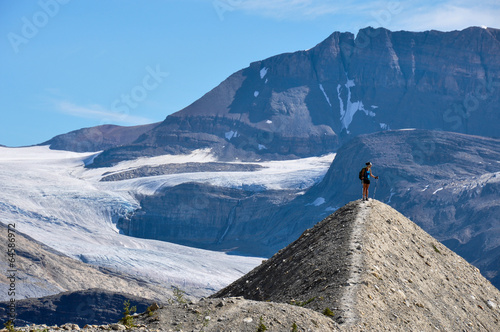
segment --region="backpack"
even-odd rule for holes
[[[362,168],[362,169],[359,173],[359,178],[360,180],[364,180],[366,171],[366,168]]]

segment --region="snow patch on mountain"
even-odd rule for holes
[[[309,205],[320,206],[324,204],[326,202],[325,198],[321,197],[319,197],[312,203],[306,205]]]
[[[238,132],[236,131],[232,131],[232,130],[230,131],[225,133],[225,136],[227,140],[231,140],[234,137],[238,137]]]
[[[445,188],[442,187],[437,189],[432,193],[434,195]]]
[[[328,103],[331,108],[332,106],[332,105],[329,98],[326,93],[322,84],[319,84],[319,87],[321,91],[322,91],[324,96]]]
[[[342,85],[338,83],[337,89],[337,93],[339,102],[340,110],[341,115],[340,120],[342,124],[342,129],[345,129],[347,133],[350,133],[349,127],[353,120],[354,116],[358,111],[362,111],[368,116],[373,117],[376,115],[373,111],[365,109],[362,101],[352,101],[351,88],[355,86],[354,80],[349,79],[346,73],[347,81],[345,85],[344,85],[347,90],[347,97],[345,105],[341,95],[342,89]]]
[[[268,68],[265,67],[261,69],[260,72],[260,78],[262,79],[266,76],[268,72]]]

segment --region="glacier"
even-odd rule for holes
[[[0,147],[0,181],[4,187],[0,194],[0,219],[3,224],[14,223],[19,231],[71,257],[93,265],[109,267],[156,281],[176,285],[196,296],[205,296],[227,285],[262,262],[261,257],[246,257],[188,247],[160,241],[130,237],[120,233],[115,221],[140,207],[136,195],[152,195],[163,186],[173,186],[187,182],[201,182],[223,187],[240,188],[256,185],[269,189],[305,189],[322,180],[336,154],[293,160],[258,162],[263,168],[247,172],[206,172],[173,174],[106,182],[99,181],[106,175],[145,166],[155,166],[172,163],[207,162],[217,161],[209,149],[196,150],[187,155],[169,155],[125,161],[108,168],[85,168],[99,153],[82,153],[54,150],[50,150],[48,146],[35,147],[15,148]]]

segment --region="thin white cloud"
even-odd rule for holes
[[[394,25],[401,29],[415,31],[429,30],[431,29],[444,31],[459,30],[472,26],[484,26],[498,28],[500,23],[499,19],[500,15],[500,5],[493,6],[482,3],[478,5],[472,3],[470,1],[444,3],[438,6],[432,7],[422,7],[412,11],[412,13],[405,14],[400,17],[395,17]]]
[[[148,124],[154,122],[147,118],[130,115],[126,112],[115,111],[109,110],[99,105],[81,106],[75,104],[67,101],[56,101],[56,109],[62,113],[81,118],[97,120],[102,124],[106,123],[111,124],[134,125]]]
[[[223,10],[227,13],[234,11],[243,11],[253,15],[282,20],[309,20],[327,16],[332,17],[332,21],[342,30],[356,28],[363,28],[367,26],[384,27],[393,30],[403,30],[420,31],[433,29],[447,31],[461,29],[471,26],[480,26],[499,27],[500,7],[497,0],[418,0],[414,1],[380,0],[373,1],[363,0],[347,0],[343,1],[321,0],[214,0],[224,4]]]
[[[368,20],[370,12],[389,6],[395,1],[391,0],[379,0],[374,1],[360,0],[346,0],[342,1],[322,0],[215,0],[213,3],[215,8],[219,4],[219,9],[223,12],[229,12],[237,10],[247,12],[251,14],[283,20],[309,20],[318,18],[324,16],[334,16],[342,20],[349,20],[355,18],[357,21],[360,17],[364,20]]]
[[[252,14],[256,14],[262,16],[280,19],[313,19],[321,16],[330,15],[338,13],[342,10],[345,10],[347,6],[352,1],[347,1],[343,3],[321,0],[241,0],[237,1],[228,1],[228,4],[233,4],[233,8],[228,8],[236,10],[241,10],[246,11]]]

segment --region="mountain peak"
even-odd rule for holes
[[[92,167],[109,166],[119,161],[176,152],[186,152],[201,148],[212,148],[218,157],[225,160],[245,160],[290,158],[316,156],[336,151],[342,145],[357,135],[391,129],[414,128],[431,130],[436,129],[493,137],[497,135],[498,113],[495,108],[499,99],[493,89],[499,85],[500,49],[498,30],[478,28],[447,32],[432,31],[418,32],[399,31],[395,32],[382,28],[366,27],[355,34],[348,32],[335,32],[311,49],[278,55],[256,62],[230,76],[219,85],[189,106],[167,117],[162,124],[146,132],[132,143],[110,149],[96,158]]]
[[[321,312],[328,308],[334,312],[336,321],[349,328],[361,328],[368,326],[377,330],[399,330],[404,326],[414,330],[436,329],[441,330],[497,330],[500,326],[500,313],[496,305],[500,302],[500,292],[481,276],[479,270],[448,249],[394,209],[378,201],[366,202],[356,201],[348,204],[307,231],[297,240],[245,276],[217,293],[213,297],[243,296],[247,299],[297,304]]]

